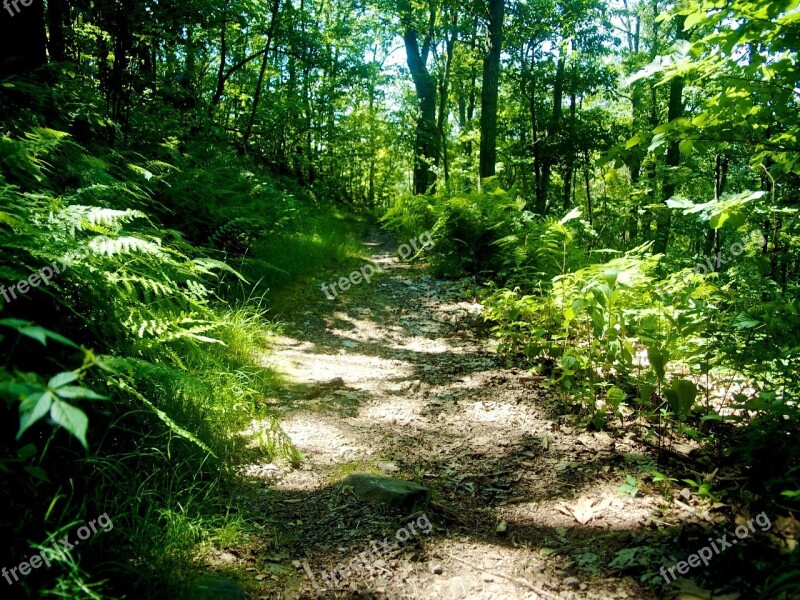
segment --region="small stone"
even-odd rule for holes
[[[588,585],[584,583],[581,583],[579,587],[579,588],[581,591],[585,591],[588,589]]]
[[[575,589],[579,588],[580,584],[580,582],[578,578],[574,577],[568,577],[563,580],[563,584],[568,587]]]
[[[437,564],[431,567],[431,572],[434,574],[439,575],[443,573],[443,568],[441,565]]]

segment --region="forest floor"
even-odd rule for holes
[[[433,279],[421,265],[410,266],[393,259],[397,246],[393,239],[377,234],[367,242],[387,273],[328,300],[320,289],[323,280],[296,291],[286,325],[264,363],[285,373],[291,382],[273,402],[284,429],[305,457],[297,469],[289,465],[256,463],[244,468],[235,503],[249,522],[263,522],[264,532],[250,545],[210,551],[204,560],[216,570],[234,572],[255,598],[429,598],[433,599],[652,598],[661,596],[655,549],[671,542],[686,521],[710,524],[722,521],[713,504],[688,495],[672,501],[638,475],[656,466],[656,453],[629,433],[591,432],[575,424],[543,378],[504,363],[495,352],[480,319],[481,306],[472,300],[470,282]],[[356,497],[341,481],[352,472],[368,472],[416,482],[431,489],[434,503],[412,520],[418,527],[408,540],[379,552],[329,588],[321,574],[350,561],[376,541],[393,540],[409,519]],[[671,588],[683,598],[704,597],[690,574]]]

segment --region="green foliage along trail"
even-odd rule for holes
[[[501,367],[528,376],[547,397],[554,421],[574,434],[624,440],[649,458],[622,458],[630,468],[618,493],[635,499],[645,485],[663,495],[665,516],[680,503],[694,507],[674,534],[628,547],[619,538],[597,555],[566,553],[589,576],[634,572],[646,594],[741,592],[748,597],[791,598],[799,594],[800,416],[800,313],[798,309],[800,162],[800,7],[797,0],[642,0],[314,1],[35,1],[3,4],[0,23],[0,409],[5,411],[0,439],[3,597],[163,598],[177,596],[208,574],[208,556],[265,533],[241,504],[241,473],[254,464],[314,470],[279,421],[292,410],[290,369],[272,360],[279,335],[325,315],[328,330],[358,317],[335,310],[351,301],[345,292],[331,300],[318,287],[362,269],[375,245],[431,237],[434,246],[408,259],[438,281],[454,280],[481,318],[447,335],[481,338]],[[677,562],[695,549],[681,546],[711,513],[730,530],[763,512],[776,523],[747,568],[723,583],[719,571],[696,569],[675,582],[649,577],[666,561],[665,544]],[[103,514],[114,526],[40,568],[27,558]],[[591,578],[563,584],[579,597],[593,597]],[[536,547],[579,533],[557,529]],[[493,534],[504,539],[512,525],[502,518]],[[441,512],[458,523],[458,510],[439,504]],[[559,465],[587,460],[574,450]],[[407,296],[374,294],[383,304]],[[422,467],[401,474],[424,480]],[[520,441],[513,457],[532,451]]]

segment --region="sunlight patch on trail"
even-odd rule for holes
[[[583,527],[592,529],[612,531],[628,531],[643,529],[656,520],[659,513],[658,498],[643,495],[635,498],[620,493],[617,486],[611,483],[594,481],[590,488],[571,499],[557,498],[504,506],[499,511],[502,518],[512,524],[537,528],[568,528]]]
[[[357,456],[367,456],[372,453],[369,447],[361,443],[351,431],[333,424],[328,420],[306,413],[295,415],[283,423],[284,431],[295,445],[310,459],[319,464],[333,464],[353,459]]]
[[[503,423],[507,425],[509,420],[515,414],[515,407],[508,404],[494,401],[486,401],[482,400],[474,403],[471,408],[470,412],[472,417],[479,422],[490,423]]]
[[[364,408],[359,415],[359,420],[370,422],[377,422],[404,425],[420,425],[421,416],[424,406],[424,402],[412,398],[392,397],[380,402],[376,402]]]
[[[325,349],[310,342],[300,342],[291,338],[278,338],[276,346],[277,352],[270,357],[272,366],[282,372],[291,380],[300,384],[325,383],[340,377],[347,386],[365,386],[371,391],[383,389],[393,380],[407,379],[413,375],[413,367],[403,360],[387,359],[350,352],[340,349],[338,353],[325,353]]]

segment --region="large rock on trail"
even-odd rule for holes
[[[430,499],[430,493],[429,489],[414,483],[387,477],[362,473],[354,473],[345,478],[342,485],[351,487],[356,495],[376,505],[383,506],[393,509],[412,512],[418,509],[426,507]]]
[[[199,578],[193,582],[181,597],[181,600],[247,600],[248,596],[244,590],[233,580],[217,576],[207,575]]]

